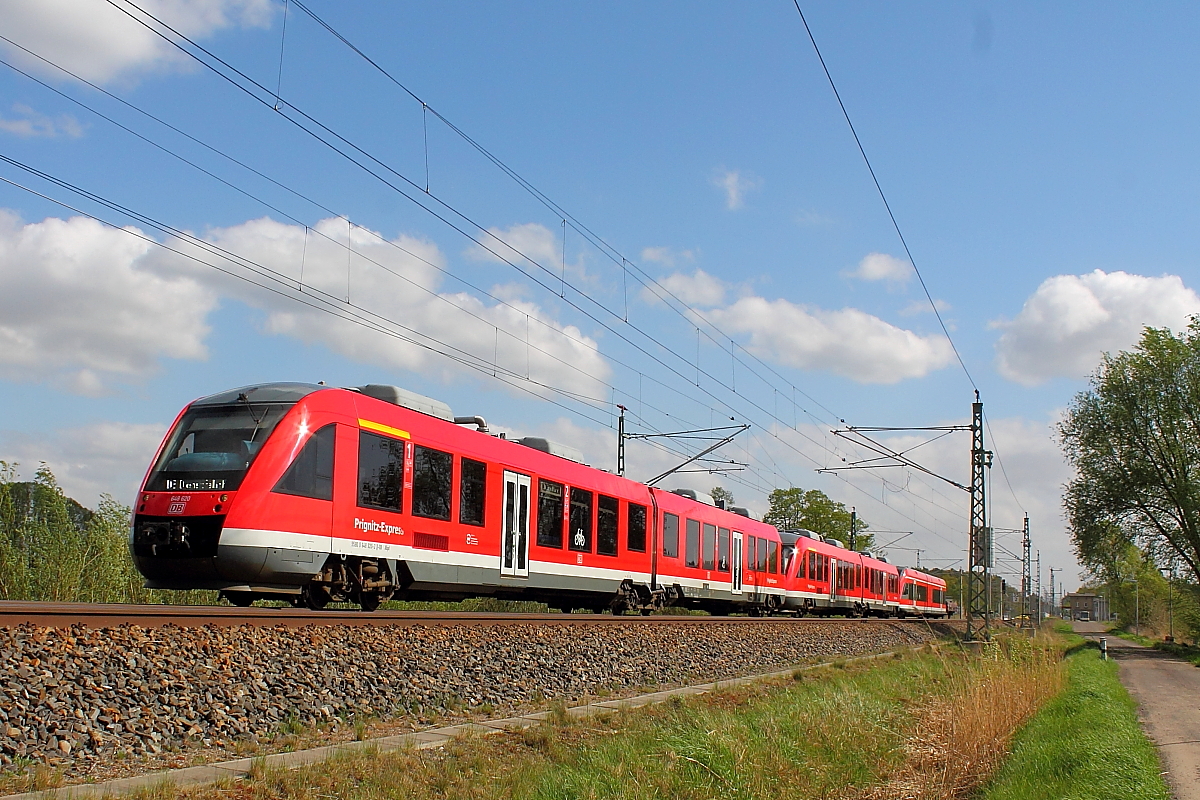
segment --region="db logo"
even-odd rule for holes
[[[184,513],[187,503],[179,502],[169,504],[168,514],[178,515]]]

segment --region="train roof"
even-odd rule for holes
[[[196,399],[191,405],[229,405],[238,402],[244,397],[246,401],[253,403],[293,403],[314,392],[327,388],[323,385],[294,382],[278,382],[245,386]]]

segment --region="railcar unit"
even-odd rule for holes
[[[900,608],[902,590],[896,568],[805,535],[779,533],[774,527],[703,501],[692,491],[668,492],[587,466],[575,449],[536,438],[513,440],[491,434],[482,417],[455,417],[446,405],[392,386],[371,385],[349,390],[294,382],[244,387],[197,400],[180,412],[151,464],[139,494],[130,537],[133,560],[151,588],[218,590],[235,605],[270,597],[317,609],[332,601],[351,601],[370,611],[387,599],[458,599],[481,596],[544,602],[554,608],[649,612],[671,604],[722,613],[877,613]],[[933,576],[913,576],[912,613],[938,613],[932,604]]]

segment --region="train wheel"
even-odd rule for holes
[[[330,599],[328,592],[324,587],[310,585],[303,588],[301,594],[302,605],[308,609],[316,611],[324,609]]]
[[[359,605],[364,612],[372,612],[377,610],[381,603],[381,597],[379,593],[374,592],[361,593],[358,599]]]
[[[255,598],[252,593],[244,591],[226,591],[221,593],[222,597],[235,606],[243,608],[251,606]]]

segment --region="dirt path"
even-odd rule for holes
[[[1155,649],[1145,647],[1114,636],[1106,636],[1109,653],[1119,664],[1120,679],[1139,706],[1139,713],[1144,729],[1157,746],[1169,784],[1178,800],[1200,800],[1200,668]],[[1104,633],[1106,626],[1099,623],[1074,623],[1075,632],[1096,639]]]

